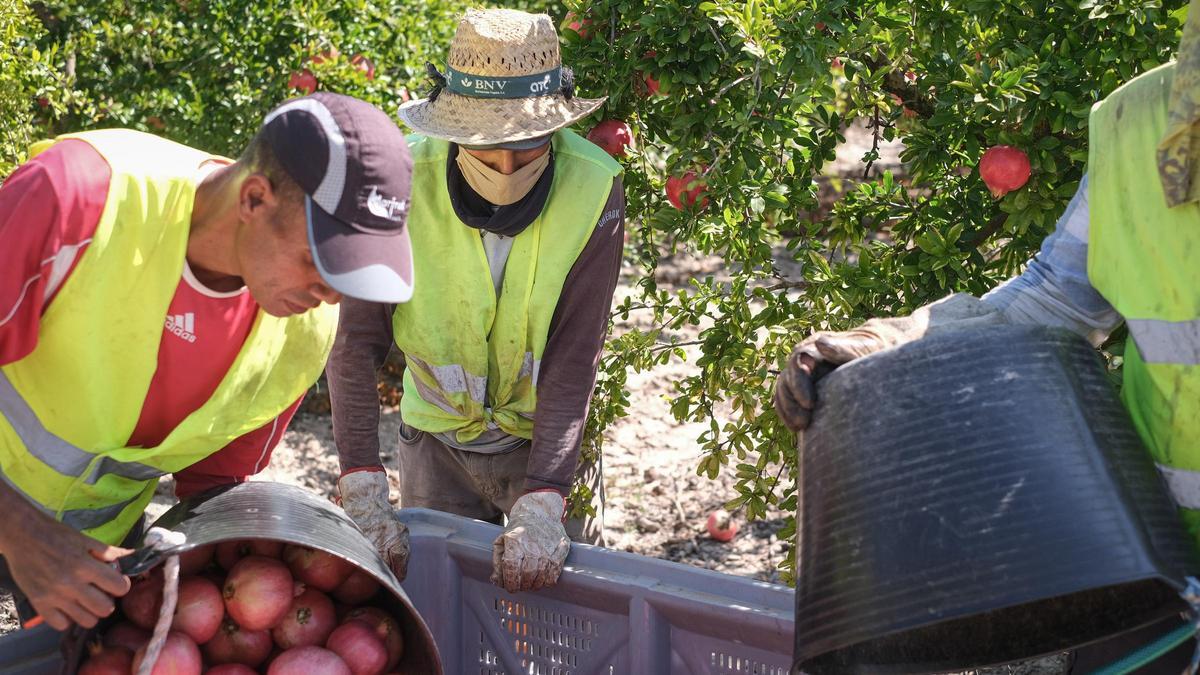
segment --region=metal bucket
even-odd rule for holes
[[[158,553],[143,548],[123,562],[122,567],[131,574],[154,568],[167,555],[227,541],[250,539],[269,539],[319,549],[347,560],[376,579],[386,591],[378,593],[371,603],[387,610],[402,626],[405,652],[395,670],[403,673],[439,675],[443,672],[439,652],[430,630],[376,550],[340,508],[299,487],[269,482],[249,482],[212,491],[180,501],[151,525],[185,533],[188,542],[176,549]],[[89,636],[75,631],[64,638],[61,673],[74,673],[81,659],[83,643]]]
[[[875,354],[842,367],[821,381],[818,413],[801,446],[794,673],[910,673],[960,670],[1061,651],[1141,626],[1186,609],[1177,593],[1200,567],[1190,540],[1094,349],[1074,334],[1054,329],[1014,326],[945,334]]]

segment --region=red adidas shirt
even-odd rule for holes
[[[87,247],[96,228],[106,200],[111,172],[105,160],[85,141],[68,140],[55,145],[16,170],[0,187],[0,366],[21,359],[35,349],[41,317]],[[129,445],[147,447],[159,444],[173,428],[210,397],[234,361],[254,323],[259,308],[246,289],[230,293],[214,293],[195,280],[187,267],[171,302],[158,355],[158,364]],[[242,481],[266,467],[271,454],[299,405],[299,400],[270,424],[239,438],[220,451],[176,474],[176,496],[184,497],[215,486]]]

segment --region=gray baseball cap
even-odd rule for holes
[[[265,117],[262,132],[281,165],[304,192],[309,242],[318,272],[333,289],[349,297],[378,302],[398,303],[409,301],[413,292],[413,261],[406,223],[409,210],[413,164],[403,132],[383,111],[362,100],[338,94],[322,92],[284,102]]]

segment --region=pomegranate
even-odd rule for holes
[[[232,570],[233,566],[244,557],[254,555],[271,558],[279,558],[283,550],[284,544],[278,541],[258,539],[223,542],[217,545],[215,555],[217,563],[227,571]]]
[[[281,561],[252,554],[238,562],[230,572],[225,582],[223,593],[227,614],[240,626],[249,630],[262,630],[271,628],[279,622],[286,613],[294,596],[292,575]]]
[[[629,125],[619,120],[608,119],[600,122],[588,132],[587,138],[613,157],[626,157],[626,148],[632,146],[632,134]]]
[[[202,668],[202,660],[200,650],[191,639],[181,632],[171,631],[167,635],[160,653],[151,671],[151,675],[200,675]],[[133,671],[137,672],[148,645],[138,650],[133,659]]]
[[[147,630],[152,630],[157,620],[162,600],[162,586],[163,582],[160,568],[156,568],[154,572],[133,580],[130,591],[122,597],[120,603],[121,609],[127,619],[137,626]]]
[[[181,576],[190,576],[198,573],[205,569],[212,561],[214,554],[214,546],[202,546],[183,553],[179,557]]]
[[[360,607],[348,612],[343,622],[362,621],[373,627],[377,635],[383,641],[388,653],[387,670],[393,669],[403,655],[404,643],[403,634],[400,626],[392,616],[383,610],[373,607]]]
[[[309,586],[328,593],[334,590],[346,580],[354,570],[354,565],[338,557],[320,550],[289,544],[284,548],[283,559],[296,578]]]
[[[215,666],[204,671],[206,675],[258,675],[255,670],[245,665],[239,664],[232,663]]]
[[[375,79],[375,65],[371,59],[361,54],[355,54],[350,58],[350,63],[364,74],[369,81]]]
[[[291,606],[281,622],[272,629],[272,635],[276,644],[283,649],[313,645],[323,645],[337,624],[333,603],[326,595],[315,589],[307,589],[293,599]]]
[[[1030,177],[1031,167],[1029,159],[1024,151],[1007,145],[998,145],[990,148],[982,155],[979,165],[980,175],[994,197],[999,198],[1008,193],[1024,186]]]
[[[664,96],[668,93],[662,87],[661,83],[658,79],[647,73],[640,73],[647,92],[652,96]],[[657,56],[656,51],[651,50],[644,53],[644,58],[653,58]]]
[[[221,625],[216,636],[203,646],[204,655],[209,662],[215,664],[224,664],[233,663],[256,667],[265,661],[272,651],[273,645],[270,632],[266,630],[253,631],[244,629],[231,620],[226,619]]]
[[[694,207],[698,210],[705,208],[709,201],[707,197],[700,197],[707,189],[706,183],[693,171],[688,171],[681,177],[669,177],[666,182],[665,191],[669,201],[675,208],[685,210]],[[695,205],[698,199],[700,204]]]
[[[338,655],[330,650],[314,646],[305,646],[285,651],[274,660],[267,671],[267,675],[352,675],[352,671]]]
[[[131,672],[134,652],[124,646],[94,646],[89,648],[89,657],[78,670],[76,675],[127,675]]]
[[[737,522],[733,521],[731,514],[723,509],[719,509],[709,514],[706,524],[706,528],[710,536],[716,541],[725,542],[732,540],[739,530],[739,526]]]
[[[307,68],[304,68],[299,71],[293,71],[290,75],[287,85],[289,89],[295,89],[306,95],[314,93],[318,87],[318,81],[314,74]]]
[[[591,33],[589,27],[593,22],[587,18],[580,19],[573,11],[568,11],[563,21],[563,25],[568,29],[577,33],[581,40],[587,40]]]
[[[190,577],[180,581],[177,605],[173,621],[172,628],[187,635],[200,645],[215,637],[223,618],[224,612],[222,592],[216,584],[203,577]]]
[[[326,61],[335,61],[340,58],[340,51],[335,47],[330,47],[311,57],[311,61],[315,66]]]
[[[353,675],[380,675],[387,668],[389,655],[386,647],[371,625],[364,621],[351,620],[338,627],[329,635],[326,648],[338,654],[346,663]]]
[[[103,642],[104,646],[117,646],[129,649],[131,654],[143,646],[151,637],[151,632],[128,622],[121,622],[114,625],[104,633]]]
[[[354,606],[360,605],[370,599],[379,590],[379,584],[372,576],[361,570],[355,569],[347,579],[332,592],[333,597],[341,603]]]

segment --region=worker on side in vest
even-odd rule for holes
[[[537,589],[557,582],[572,539],[597,543],[602,533],[600,517],[564,520],[567,497],[577,479],[601,496],[600,467],[579,462],[580,446],[623,249],[624,205],[620,166],[598,147],[564,128],[596,110],[603,101],[575,97],[570,69],[562,68],[557,34],[550,17],[509,10],[469,10],[458,27],[444,75],[428,65],[436,86],[428,98],[403,105],[399,117],[419,133],[409,139],[414,162],[413,207],[408,220],[420,285],[409,303],[397,306],[347,301],[328,369],[335,437],[343,472],[339,485],[344,508],[404,575],[407,562],[407,532],[388,505],[389,485],[380,454],[376,374],[394,344],[406,362],[396,465],[401,506],[436,509],[508,525],[494,544],[494,582],[511,591]]]
[[[1124,321],[1131,339],[1125,344],[1122,398],[1143,441],[1156,462],[1190,532],[1200,540],[1200,257],[1200,56],[1200,0],[1192,1],[1177,62],[1161,66],[1127,83],[1094,107],[1090,115],[1088,172],[1054,231],[1024,272],[980,298],[959,293],[917,310],[910,317],[874,319],[851,331],[816,333],[799,343],[775,386],[774,404],[782,420],[796,432],[808,427],[816,401],[815,380],[840,364],[950,328],[1006,323],[1056,326],[1071,330],[1098,345]],[[1092,672],[1177,627],[1180,619],[1174,618],[1141,631],[1077,651],[1071,673]],[[1189,643],[1139,673],[1181,673],[1190,661],[1194,646]]]
[[[174,473],[178,497],[243,480],[264,468],[303,395],[320,374],[336,334],[337,304],[344,295],[396,303],[411,297],[413,278],[405,224],[412,166],[401,131],[384,112],[355,98],[323,93],[286,102],[270,113],[237,162],[140,132],[110,129],[66,135],[34,147],[36,154],[0,186],[0,514],[0,586],[23,594],[46,623],[57,629],[94,625],[129,588],[129,580],[108,564],[128,551],[118,545],[133,543],[160,476]]]

